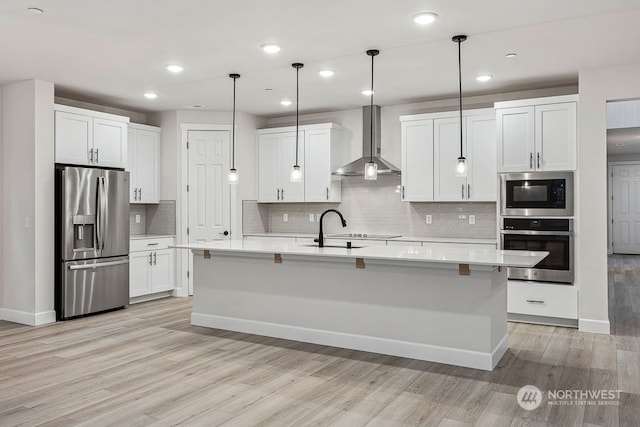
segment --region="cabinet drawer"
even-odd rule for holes
[[[143,251],[156,250],[165,249],[170,246],[175,244],[175,237],[157,237],[155,238],[132,239],[130,242],[130,252]]]
[[[578,300],[577,290],[575,286],[565,285],[524,282],[508,281],[508,312],[511,313],[561,318],[572,319],[577,319]]]

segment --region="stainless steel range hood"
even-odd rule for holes
[[[362,157],[353,161],[333,172],[333,175],[350,176],[364,176],[365,164],[371,161],[371,107],[366,105],[363,109],[363,136]],[[381,107],[377,105],[373,105],[373,160],[378,166],[377,174],[400,174],[400,169],[384,159],[380,157],[381,149]]]

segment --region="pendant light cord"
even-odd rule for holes
[[[233,102],[232,125],[232,169],[235,169],[235,128],[236,106],[236,79],[234,76],[233,81]]]
[[[374,150],[373,137],[374,139],[373,130],[374,126],[373,125],[374,115],[373,110],[374,88],[374,59],[375,55],[371,55],[371,85],[370,108],[370,152],[370,162],[373,163],[373,148]]]
[[[458,57],[459,79],[459,101],[460,123],[460,157],[463,157],[463,140],[462,117],[462,88],[461,65],[461,45],[462,39],[458,39]]]
[[[295,165],[298,165],[298,153],[299,147],[298,149],[299,143],[298,144],[299,132],[299,67],[296,67],[296,144]]]

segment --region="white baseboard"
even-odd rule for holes
[[[506,335],[491,353],[481,352],[391,339],[300,327],[198,313],[193,313],[190,320],[193,325],[253,334],[337,347],[397,356],[485,370],[489,371],[493,369],[507,349],[508,345],[508,340]]]
[[[154,300],[163,298],[172,297],[173,292],[171,291],[165,291],[167,292],[162,292],[158,293],[145,295],[134,297],[130,297],[129,305],[134,304],[135,304]]]
[[[0,316],[2,320],[33,326],[37,326],[56,322],[56,312],[52,310],[50,311],[34,313],[4,308],[0,310]]]
[[[607,321],[588,319],[579,319],[578,324],[579,331],[584,332],[603,334],[610,335],[610,323],[607,319]]]

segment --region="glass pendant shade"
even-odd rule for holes
[[[458,177],[467,177],[467,161],[465,157],[459,157],[457,160],[455,170],[455,176]]]
[[[302,182],[302,173],[301,169],[299,165],[294,165],[291,171],[291,182],[297,183]]]
[[[228,176],[228,180],[229,184],[237,184],[238,182],[238,173],[236,169],[235,168],[231,168],[229,173]]]
[[[364,179],[366,180],[377,180],[377,164],[373,162],[369,162],[365,164]]]

